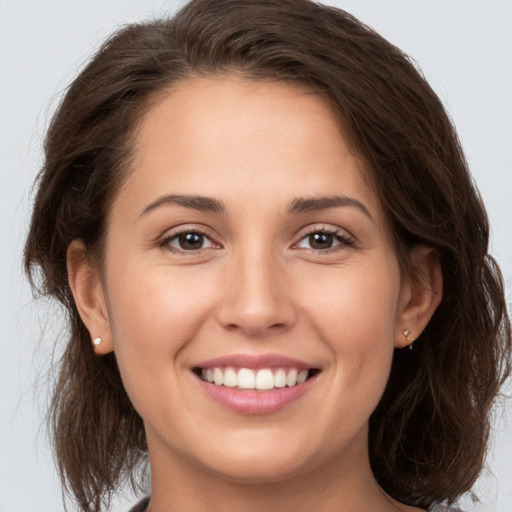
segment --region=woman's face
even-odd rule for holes
[[[408,285],[403,283],[383,211],[361,162],[353,155],[325,98],[288,84],[249,81],[235,76],[187,80],[154,105],[142,121],[136,143],[133,169],[114,201],[109,219],[101,293],[105,300],[106,332],[90,334],[103,336],[102,350],[114,349],[129,397],[144,421],[152,461],[168,467],[205,469],[237,481],[273,481],[340,461],[351,464],[366,456],[368,420],[386,386],[394,346],[403,338],[404,314],[409,295]]]

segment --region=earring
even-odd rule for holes
[[[98,338],[93,339],[93,345],[97,347],[98,346],[101,344],[102,339],[100,337],[96,337]]]
[[[410,343],[409,345],[409,349],[412,350],[413,348],[413,344],[416,339],[417,338],[410,338],[409,335],[411,331],[408,329],[402,331],[403,334]]]

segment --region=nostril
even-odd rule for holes
[[[293,322],[268,322],[267,318],[252,316],[254,317],[240,317],[238,322],[232,322],[224,324],[224,328],[231,332],[240,331],[244,332],[245,335],[249,337],[265,336],[272,334],[288,329]]]

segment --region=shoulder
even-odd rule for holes
[[[146,497],[135,505],[129,512],[145,512],[147,507],[149,504],[150,498]]]

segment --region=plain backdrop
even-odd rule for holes
[[[55,340],[63,331],[58,310],[45,303],[34,303],[27,283],[21,271],[21,256],[31,203],[31,185],[41,163],[41,145],[45,129],[62,92],[97,46],[119,25],[174,11],[181,2],[150,0],[0,0],[0,272],[1,342],[0,375],[0,512],[55,512],[63,509],[60,490],[42,424],[50,379],[48,372]],[[509,304],[512,285],[512,239],[510,235],[512,191],[511,147],[512,139],[512,0],[347,0],[329,2],[356,15],[414,58],[446,106],[456,125],[474,176],[488,207],[492,228],[492,252],[501,264],[507,284]],[[512,406],[503,399],[498,402],[495,413],[493,441],[487,468],[475,489],[482,500],[480,504],[464,503],[467,512],[512,512]],[[124,512],[136,498],[128,496],[113,504],[113,512]]]

